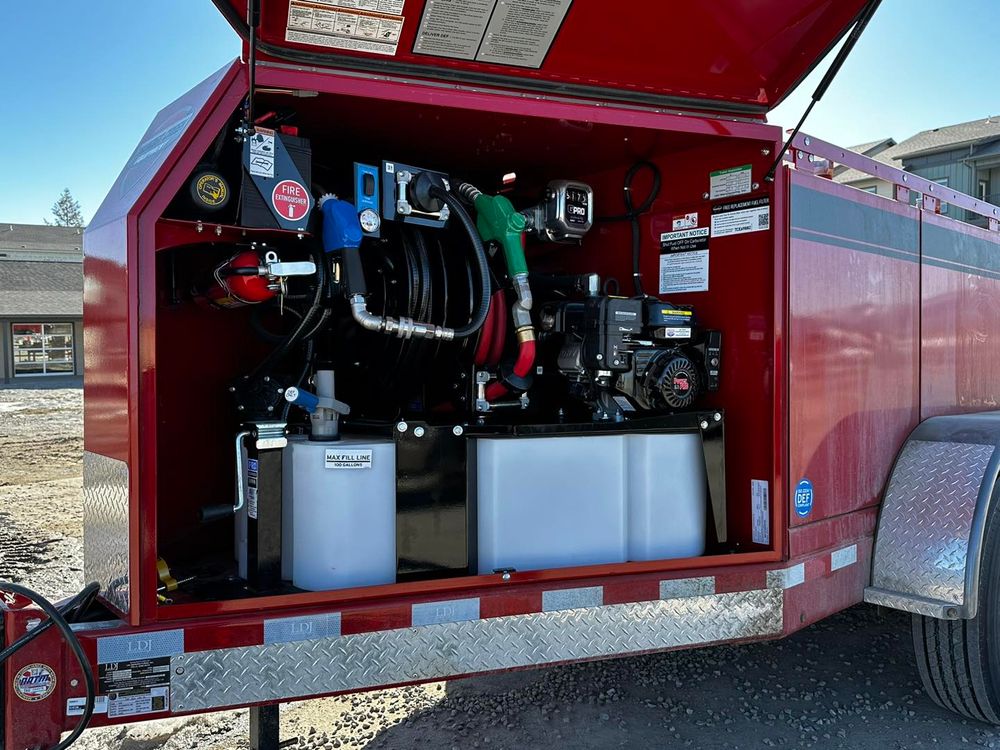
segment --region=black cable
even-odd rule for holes
[[[75,742],[87,727],[93,715],[96,687],[93,672],[89,662],[75,634],[64,617],[63,613],[38,593],[14,583],[0,582],[0,589],[18,594],[28,599],[38,606],[49,618],[49,622],[53,623],[60,631],[79,664],[83,674],[86,692],[84,710],[74,730],[63,740],[49,750],[65,750]],[[74,598],[81,601],[74,606],[73,600],[65,606],[67,610],[79,605],[85,599],[92,600],[99,590],[98,583],[91,583]],[[7,649],[0,653],[0,664],[32,639],[26,636]],[[36,632],[47,626],[43,623],[36,627]]]
[[[659,194],[661,186],[661,173],[658,167],[650,161],[642,160],[632,165],[626,173],[623,186],[624,195],[625,213],[620,215],[599,217],[598,221],[630,221],[632,236],[632,271],[635,295],[639,297],[645,297],[640,268],[641,242],[641,233],[640,216],[648,211],[652,206]],[[633,202],[632,185],[637,174],[644,169],[649,171],[652,176],[652,184],[646,198],[636,207]]]
[[[57,609],[68,622],[74,621],[83,614],[94,600],[100,589],[93,583],[77,594]],[[53,620],[49,619],[29,631],[22,637],[0,652],[0,663],[2,663],[14,653],[44,633],[55,624]],[[0,583],[0,588],[4,587]]]
[[[461,328],[455,329],[454,335],[456,339],[468,337],[481,329],[487,317],[491,293],[491,288],[488,263],[484,246],[474,222],[459,199],[448,191],[435,185],[430,188],[430,194],[448,205],[453,215],[457,217],[468,235],[471,242],[481,285],[481,297],[470,322]]]
[[[315,247],[313,252],[316,269],[316,289],[309,309],[297,326],[287,338],[267,355],[254,369],[250,375],[251,379],[279,361],[302,339],[304,334],[309,331],[314,318],[322,306],[322,300],[326,285],[326,279],[325,254],[321,248]]]

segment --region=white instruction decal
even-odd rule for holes
[[[659,274],[659,294],[709,291],[709,249],[687,252],[664,253],[660,255]]]
[[[325,454],[325,469],[349,469],[353,470],[372,469],[373,450],[358,450],[326,449]]]
[[[714,206],[712,210],[711,227],[711,237],[721,237],[761,231],[766,231],[770,229],[770,211],[769,198],[763,197],[729,204]]]
[[[712,200],[746,194],[752,191],[752,169],[751,164],[710,172],[710,186],[709,195]]]
[[[769,483],[764,480],[751,480],[752,518],[752,542],[758,544],[770,544],[770,517],[769,494]]]
[[[458,59],[471,60],[475,59],[497,0],[427,0],[414,45],[413,53]]]
[[[403,2],[398,0],[394,2],[370,0],[366,2],[358,0],[352,3],[347,0],[320,2],[313,0],[290,0],[285,40],[292,42],[385,55],[395,55],[405,19],[397,13],[376,11],[372,6],[398,8],[402,11]]]
[[[397,15],[401,15],[404,7],[404,0],[311,0],[314,4],[318,4],[343,8],[354,9]]]
[[[274,178],[275,142],[274,130],[256,128],[256,132],[250,139],[249,171],[251,175]]]
[[[530,68],[540,68],[573,0],[427,0],[414,45],[414,53]]]

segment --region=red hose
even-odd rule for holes
[[[491,350],[496,317],[498,313],[498,307],[495,294],[491,300],[491,303],[487,313],[487,317],[482,328],[482,332],[474,356],[474,362],[477,367],[486,364],[489,360],[489,354]],[[502,318],[504,313],[500,310],[499,314]]]
[[[535,340],[530,340],[521,342],[519,347],[518,356],[514,366],[514,375],[520,378],[526,377],[531,371],[534,364],[535,356]],[[500,382],[495,382],[486,387],[485,397],[489,401],[493,401],[506,395],[509,392],[507,386]]]
[[[494,366],[498,364],[502,356],[506,341],[507,329],[507,317],[505,307],[505,296],[503,291],[499,290],[493,298],[498,310],[498,314],[494,322],[495,324],[490,350],[486,359],[487,364]]]

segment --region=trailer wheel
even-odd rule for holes
[[[919,615],[912,615],[912,631],[917,665],[925,690],[938,705],[972,719],[1000,725],[1000,513],[994,503],[991,510],[985,536],[980,581],[978,613],[973,619],[948,621]]]

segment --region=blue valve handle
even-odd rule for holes
[[[286,389],[285,394],[285,399],[289,402],[301,408],[311,414],[315,412],[320,403],[320,399],[317,395],[293,386]]]

